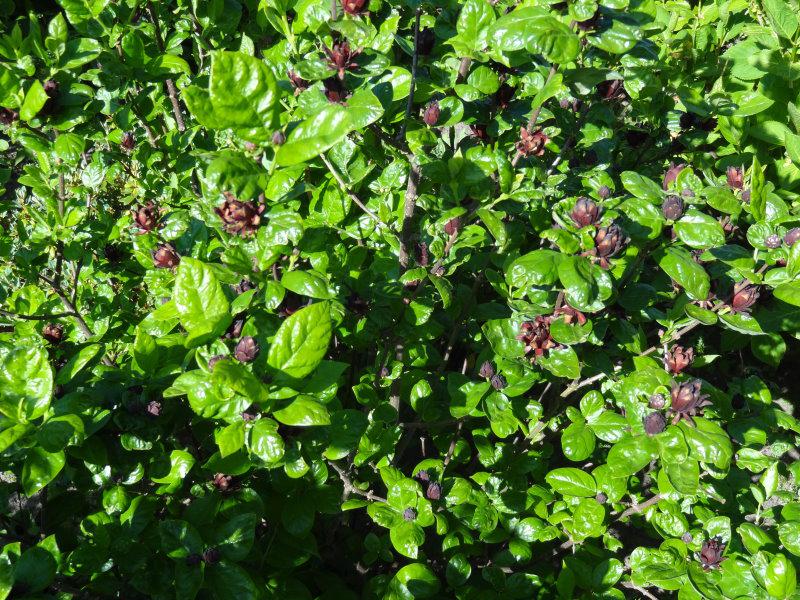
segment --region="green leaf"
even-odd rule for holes
[[[418,555],[418,548],[424,543],[425,539],[424,529],[412,521],[402,521],[390,529],[390,537],[393,547],[401,554],[409,558],[416,559]]]
[[[798,19],[795,10],[784,0],[763,0],[763,6],[775,32],[780,36],[787,40],[791,41],[798,28]]]
[[[343,107],[337,104],[326,106],[315,115],[301,122],[289,135],[286,142],[279,148],[276,158],[279,165],[285,166],[303,163],[317,156],[341,141],[353,128],[352,118],[349,112]]]
[[[710,216],[693,209],[689,209],[672,227],[681,240],[690,247],[703,249],[721,246],[725,244],[725,235],[721,225],[716,219]]]
[[[750,192],[750,207],[754,218],[759,221],[764,219],[766,215],[766,208],[767,194],[765,190],[765,176],[758,158],[754,155],[751,169]],[[780,136],[782,141],[784,136]]]
[[[563,495],[567,495],[583,497],[592,497],[596,495],[597,491],[596,483],[592,475],[582,470],[575,468],[559,468],[549,472],[545,478],[548,484],[557,492]]]
[[[333,295],[328,288],[327,282],[325,278],[316,273],[308,271],[290,271],[281,277],[281,284],[287,289],[300,295],[321,299],[331,299]]]
[[[432,571],[426,565],[418,563],[412,563],[401,568],[390,582],[388,588],[388,593],[386,598],[399,599],[433,598],[437,596],[441,585],[439,581]]]
[[[574,379],[580,376],[581,369],[578,357],[574,349],[570,347],[550,349],[546,356],[539,357],[536,362],[557,377]]]
[[[65,384],[72,380],[88,363],[92,361],[103,348],[102,344],[90,344],[82,348],[67,361],[67,362],[58,372],[55,379],[55,384]]]
[[[664,193],[660,185],[650,179],[632,171],[626,171],[621,174],[620,178],[626,190],[638,198],[653,202],[660,203]]]
[[[766,589],[769,594],[777,598],[788,598],[793,595],[797,586],[797,579],[796,570],[793,564],[782,554],[777,554],[770,562],[767,567],[764,579],[766,585]]]
[[[173,297],[177,309],[181,324],[188,333],[187,346],[196,346],[220,336],[233,321],[229,311],[229,304],[212,268],[200,261],[189,257],[184,257],[178,266]]]
[[[284,441],[278,432],[278,424],[271,419],[261,417],[252,427],[249,432],[248,443],[248,447],[251,453],[267,463],[276,463],[282,459],[284,455],[285,449]]]
[[[613,476],[618,477],[626,477],[636,473],[647,465],[658,453],[657,443],[652,438],[642,435],[635,437],[627,437],[614,444],[608,453],[607,462]]]
[[[330,424],[330,418],[326,407],[308,396],[301,395],[296,398],[286,407],[282,409],[274,411],[273,415],[277,421],[286,425],[295,426],[317,426]]]
[[[200,535],[194,527],[188,522],[174,519],[169,519],[159,523],[158,529],[161,542],[161,547],[168,557],[173,558],[184,558],[191,554],[202,554],[204,547],[203,542]]]
[[[11,419],[24,422],[41,417],[48,409],[53,391],[53,374],[46,351],[40,347],[32,346],[18,346],[0,356],[0,412]]]
[[[532,286],[546,286],[555,283],[558,277],[558,268],[564,257],[559,253],[552,250],[538,249],[519,257],[513,261],[506,271],[506,282],[511,286],[526,290]]]
[[[495,13],[490,4],[484,0],[468,0],[462,6],[456,25],[457,36],[449,39],[448,43],[452,45],[459,55],[472,55],[479,51],[483,51],[487,44],[487,35],[489,28],[495,20]]]
[[[20,119],[27,122],[33,119],[47,102],[48,98],[41,83],[35,79],[33,83],[26,93],[19,111]]]
[[[657,262],[663,271],[685,289],[688,296],[695,300],[706,300],[710,287],[710,277],[703,267],[694,260],[689,252],[682,248],[674,247],[669,247],[655,254]]]
[[[577,422],[569,425],[564,431],[561,439],[562,449],[566,457],[574,462],[579,462],[584,460],[590,456],[595,448],[595,435],[591,428],[584,422]]]
[[[311,373],[324,358],[332,335],[332,324],[329,307],[326,301],[310,305],[292,314],[280,326],[274,338],[266,360],[270,366],[281,371],[290,377],[299,379]]]
[[[65,455],[63,451],[53,452],[48,452],[38,447],[34,447],[29,452],[23,466],[21,479],[24,492],[27,496],[31,496],[51,482],[63,468],[65,464]]]

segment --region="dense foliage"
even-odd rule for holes
[[[800,351],[800,34],[797,0],[477,0],[436,2],[361,0],[0,0],[0,539],[0,598],[639,598],[795,598],[800,552],[800,422],[793,416]]]

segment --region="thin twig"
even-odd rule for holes
[[[398,255],[401,276],[408,267],[409,259],[409,252],[410,240],[412,232],[412,224],[418,195],[417,191],[420,178],[420,170],[416,160],[411,160],[405,196],[403,211],[403,218],[400,239],[400,245]]]
[[[178,130],[181,132],[185,131],[185,125],[181,110],[180,104],[178,98],[178,94],[174,82],[171,78],[167,78],[165,83],[170,101],[172,105],[173,113],[177,123]],[[165,47],[157,15],[152,3],[152,0],[148,0],[147,6],[155,31],[155,36],[160,52],[165,53]]]
[[[414,36],[411,77],[408,99],[404,118],[402,122],[400,131],[398,135],[398,139],[405,139],[407,124],[410,118],[413,107],[417,70],[420,23],[422,8],[417,8],[415,13]]]
[[[658,598],[649,592],[645,589],[630,582],[625,581],[621,583],[622,586],[628,589],[634,590],[650,600],[659,600]]]
[[[644,511],[648,508],[659,502],[664,497],[660,494],[656,494],[641,504],[636,504],[627,509],[617,517],[616,521],[621,521],[630,516]]]
[[[370,490],[364,491],[355,486],[343,468],[332,460],[328,460],[327,463],[335,470],[343,484],[345,496],[352,493],[362,496],[371,501],[386,503],[386,499],[376,495]]]
[[[74,316],[73,312],[65,312],[40,315],[25,315],[2,309],[0,309],[0,315],[8,318],[35,321],[45,321]]]
[[[460,437],[461,432],[463,425],[463,420],[459,420],[457,426],[456,431],[451,441],[448,449],[443,461],[443,473],[451,461],[455,450],[455,447]]]
[[[460,316],[457,322],[453,325],[441,363],[437,369],[437,373],[440,374],[444,371],[449,361],[451,353],[454,347],[456,339],[461,332],[463,322],[469,314],[472,308],[478,290],[482,282],[483,276],[479,273],[474,282],[472,288],[468,303],[463,308]]]
[[[335,169],[324,153],[320,153],[320,157],[334,178],[342,189],[359,208],[380,226],[389,229],[389,226],[380,219],[372,210],[368,208],[352,190],[348,186],[341,176]]]
[[[464,81],[469,71],[471,65],[472,59],[468,57],[463,57],[460,62],[457,77],[455,83],[458,84]]]

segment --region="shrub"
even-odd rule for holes
[[[800,115],[797,2],[575,0],[559,3],[474,0],[432,3],[336,0],[89,1],[1,2],[5,28],[0,40],[0,252],[0,451],[2,455],[0,598],[624,598],[793,598],[800,545],[798,423],[793,414],[800,327]]]

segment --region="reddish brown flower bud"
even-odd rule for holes
[[[480,368],[479,372],[479,376],[487,379],[491,379],[495,374],[495,370],[493,364],[488,360],[483,362]]]
[[[154,230],[160,227],[160,210],[152,201],[148,201],[146,205],[139,207],[132,212],[134,222],[140,231],[138,232],[141,234]]]
[[[214,209],[223,222],[225,230],[229,233],[245,237],[255,234],[261,222],[261,215],[265,209],[265,205],[256,203],[251,201],[243,202],[238,200],[228,192],[224,192],[225,200],[222,206]]]
[[[342,81],[334,77],[323,80],[326,98],[333,103],[344,104],[346,99],[350,96],[350,93],[344,85]]]
[[[686,168],[686,165],[682,163],[677,165],[671,163],[670,167],[666,172],[663,178],[663,182],[662,186],[664,190],[669,190],[671,185],[675,182],[680,172]]]
[[[225,355],[219,354],[220,355],[215,355],[208,359],[208,366],[209,370],[213,371],[214,368],[217,363],[221,360],[227,359]]]
[[[534,362],[548,350],[557,346],[550,334],[550,317],[540,316],[535,317],[534,321],[527,321],[522,323],[520,333],[516,337],[516,339],[523,342],[525,346],[524,350],[526,354],[533,350],[534,354],[531,360]]]
[[[441,497],[441,485],[436,482],[431,482],[428,486],[426,492],[426,497],[431,500],[439,500]]]
[[[243,279],[237,284],[231,286],[234,291],[238,296],[248,291],[255,289],[255,285],[247,279]]]
[[[303,79],[295,72],[290,70],[288,74],[289,79],[292,85],[295,89],[295,95],[297,95],[309,87],[309,82]]]
[[[772,249],[776,249],[780,247],[782,243],[782,238],[776,234],[772,234],[767,236],[764,243],[767,248]]]
[[[607,495],[606,494],[602,492],[598,492],[596,495],[595,500],[600,504],[604,504],[608,499]]]
[[[259,355],[260,348],[255,339],[251,336],[244,336],[238,343],[235,348],[234,354],[235,358],[241,362],[245,363],[253,361]]]
[[[419,56],[426,56],[430,55],[434,48],[436,39],[434,30],[430,28],[428,29],[424,29],[419,32],[417,46]]]
[[[599,188],[598,187],[597,193],[600,199],[604,200],[610,197],[611,195],[611,189],[607,186],[604,185]]]
[[[213,486],[220,491],[227,491],[231,485],[232,481],[232,476],[220,473],[216,473],[212,481]]]
[[[364,11],[365,7],[367,4],[367,0],[342,0],[342,7],[345,13],[352,15],[357,15]]]
[[[495,94],[495,99],[499,109],[502,110],[508,108],[516,90],[515,88],[505,83],[503,83]]]
[[[752,190],[748,189],[742,192],[742,194],[741,198],[743,202],[748,203],[750,202],[751,196],[751,191]]]
[[[648,405],[651,408],[659,410],[664,408],[666,404],[666,398],[661,394],[654,394],[650,396]]]
[[[545,144],[549,141],[549,137],[540,129],[533,132],[529,132],[526,127],[522,127],[520,131],[520,138],[516,145],[518,153],[525,157],[534,156],[542,156],[545,151]]]
[[[793,246],[800,238],[800,227],[796,227],[791,229],[785,234],[784,239],[784,243],[789,247]]]
[[[403,517],[405,521],[412,521],[416,519],[417,515],[418,514],[416,509],[411,507],[405,509],[403,513]]]
[[[9,108],[4,107],[0,107],[0,124],[6,125],[10,125],[19,119],[19,113],[16,111]]]
[[[52,115],[55,109],[56,101],[59,94],[59,84],[54,80],[49,80],[44,83],[43,87],[44,91],[48,98],[47,100],[39,112],[40,115],[45,116]]]
[[[161,244],[153,251],[152,255],[156,268],[175,268],[180,262],[180,257],[175,250],[170,244]]]
[[[243,411],[241,414],[242,419],[246,422],[252,422],[258,419],[258,412],[255,412],[255,409],[251,408],[250,409]]]
[[[662,203],[662,213],[666,219],[674,221],[678,219],[683,215],[684,209],[684,204],[681,197],[674,195],[668,195]]]
[[[482,142],[487,142],[489,139],[487,125],[483,124],[473,124],[469,126],[470,130],[470,134],[475,138]]]
[[[694,380],[690,382],[679,383],[673,381],[671,389],[671,403],[669,411],[672,416],[672,424],[677,424],[680,420],[684,420],[691,425],[695,425],[692,417],[701,413],[703,408],[711,404],[708,398],[709,396],[701,393],[701,384],[700,380]]]
[[[124,150],[129,151],[133,150],[136,143],[134,134],[131,132],[124,132],[121,138],[120,145]]]
[[[42,330],[42,337],[52,344],[57,345],[63,340],[63,325],[56,323],[47,323]]]
[[[495,374],[490,380],[491,386],[496,390],[501,390],[507,387],[507,381],[503,376],[499,374]]]
[[[566,324],[571,324],[584,325],[587,321],[586,316],[581,312],[566,304],[565,304],[554,311],[554,316],[564,316],[564,320]]]
[[[457,234],[461,227],[461,221],[460,217],[454,217],[447,222],[444,227],[445,233],[450,236]]]
[[[583,227],[591,225],[596,225],[599,221],[603,211],[597,204],[590,199],[585,197],[579,197],[576,202],[573,209],[569,215],[577,227]]]
[[[437,101],[432,101],[426,108],[423,115],[423,120],[425,124],[432,127],[436,125],[439,119],[440,115],[440,109],[439,105]]]
[[[283,131],[278,130],[273,133],[272,138],[272,143],[277,146],[280,146],[284,144],[286,140],[286,137]]]
[[[420,470],[417,474],[417,479],[422,482],[426,482],[430,480],[429,474],[428,474],[426,470]]]
[[[598,229],[594,239],[595,243],[595,247],[592,252],[599,260],[600,266],[605,269],[610,266],[609,259],[613,257],[621,251],[626,242],[624,235],[620,227],[615,224],[610,225],[610,226]]]
[[[699,556],[699,560],[704,570],[708,571],[713,568],[718,568],[722,562],[727,559],[723,555],[726,545],[718,539],[714,538],[714,539],[707,540],[702,544]]]
[[[732,293],[729,303],[732,312],[737,313],[748,312],[758,299],[760,295],[758,290],[758,286],[752,284],[746,280],[744,280],[735,284]]]
[[[726,173],[726,178],[728,186],[733,189],[743,189],[744,185],[744,171],[743,167],[738,167],[728,166]]]
[[[162,406],[159,401],[153,400],[148,403],[145,409],[146,414],[152,417],[157,417],[161,415]]]
[[[613,80],[607,80],[599,83],[596,88],[601,98],[605,100],[624,99],[626,95],[622,80],[615,79]]]
[[[673,374],[677,375],[690,366],[694,357],[693,347],[685,348],[677,344],[671,351],[667,351],[664,356],[664,365],[666,370]]]
[[[687,531],[688,532],[684,532],[680,539],[685,543],[689,544],[693,541],[693,537],[691,533]]]
[[[233,339],[238,338],[241,334],[245,321],[245,317],[243,313],[241,313],[234,318],[224,334],[222,336],[223,339]]]
[[[666,424],[663,414],[659,412],[653,412],[644,417],[643,423],[646,434],[650,436],[656,435],[664,431]]]
[[[334,43],[332,48],[323,45],[323,49],[328,59],[328,66],[337,71],[339,79],[344,79],[345,71],[354,69],[358,66],[353,59],[361,53],[361,49],[352,50],[346,40],[342,42]]]
[[[218,563],[221,558],[221,554],[219,550],[215,548],[210,548],[203,552],[202,557],[204,562],[209,565]]]

